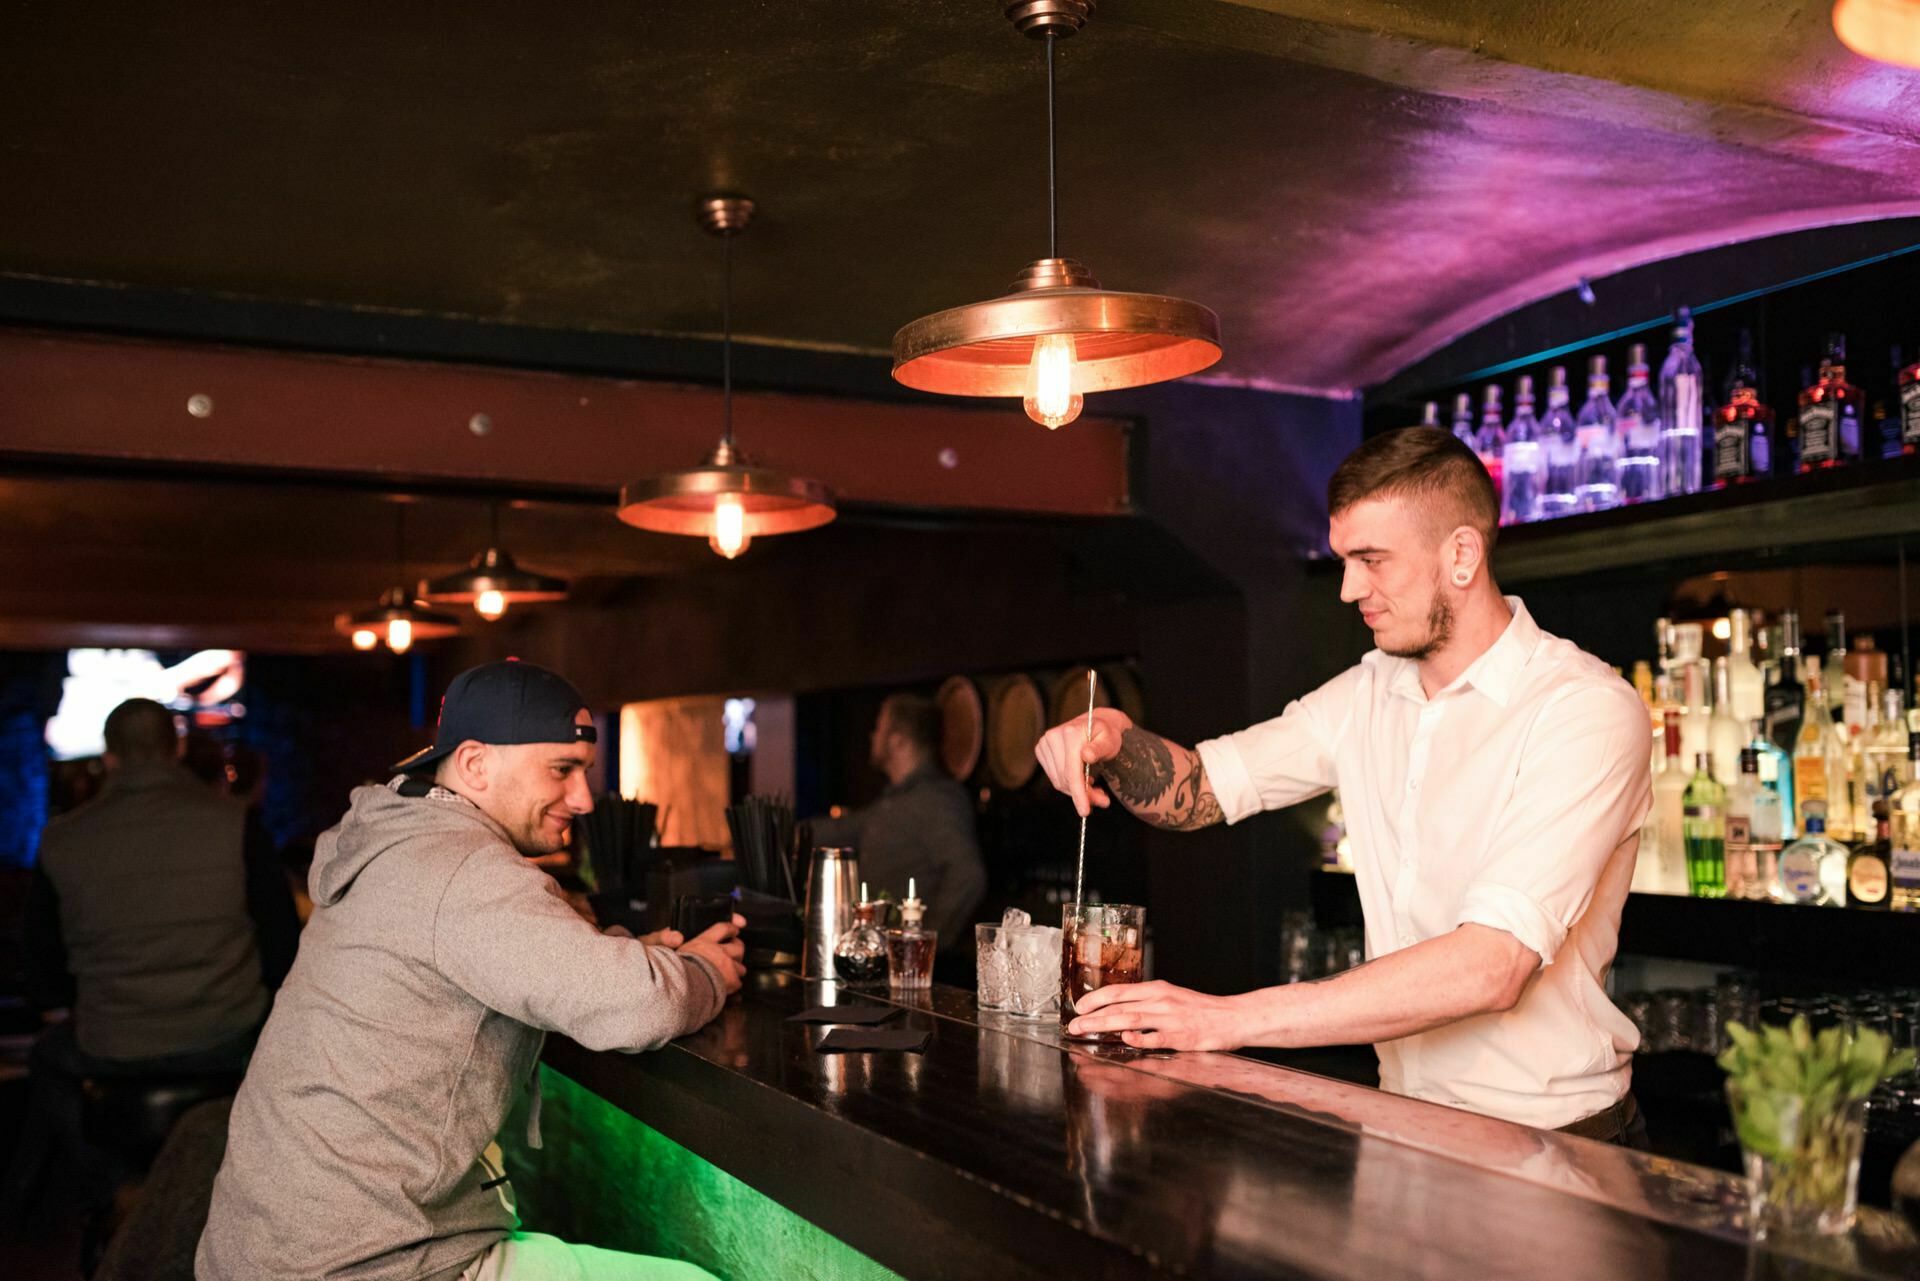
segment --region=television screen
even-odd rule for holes
[[[188,728],[222,726],[245,714],[240,698],[245,674],[245,656],[240,650],[212,649],[185,654],[164,654],[144,649],[74,649],[69,650],[60,706],[46,728],[46,743],[56,759],[69,760],[99,755],[104,751],[103,729],[106,716],[123,700],[138,697],[150,698],[184,715]]]

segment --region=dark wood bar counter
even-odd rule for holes
[[[911,1278],[1063,1277],[1533,1278],[1920,1277],[1920,1245],[1904,1222],[1867,1209],[1852,1236],[1807,1247],[1748,1244],[1741,1182],[1723,1173],[1496,1121],[1228,1054],[1151,1055],[1063,1044],[1055,1024],[977,1011],[971,993],[940,987],[916,999],[839,994],[779,972],[759,973],[713,1025],[655,1054],[592,1053],[556,1037],[546,1049],[548,1067],[892,1272]],[[830,1054],[815,1049],[826,1029],[787,1021],[810,1003],[904,1004],[893,1024],[932,1030],[924,1054]]]

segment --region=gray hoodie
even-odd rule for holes
[[[228,1144],[195,1263],[199,1281],[269,1281],[321,1278],[427,1281],[454,1277],[516,1225],[496,1172],[480,1162],[520,1086],[532,1074],[545,1031],[562,1032],[589,1048],[634,1051],[655,1048],[713,1019],[725,1001],[721,979],[706,962],[597,932],[572,910],[552,879],[517,853],[505,830],[468,802],[439,788],[425,798],[402,797],[391,786],[357,788],[342,824],[320,838],[310,878],[315,910],[233,1107]]]

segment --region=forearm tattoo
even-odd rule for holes
[[[1147,822],[1172,830],[1192,830],[1222,821],[1224,813],[1208,785],[1204,767],[1196,752],[1174,745],[1151,733],[1135,727],[1124,730],[1120,752],[1098,767],[1099,777],[1130,811]]]

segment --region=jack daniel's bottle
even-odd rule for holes
[[[1846,381],[1844,335],[1829,335],[1826,358],[1822,361],[1819,377],[1799,394],[1797,471],[1804,473],[1858,462],[1861,455],[1861,432],[1865,399],[1860,388]]]
[[[1759,400],[1751,357],[1751,337],[1742,331],[1739,358],[1729,387],[1728,402],[1713,413],[1713,484],[1714,488],[1764,479],[1771,475],[1774,432],[1772,410]]]

